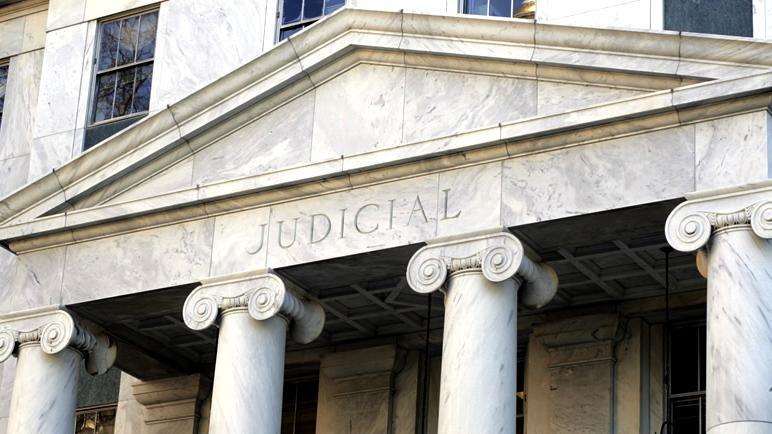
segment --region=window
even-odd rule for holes
[[[75,434],[114,434],[117,407],[113,405],[114,406],[94,408],[78,411],[76,418]]]
[[[533,3],[526,0],[463,0],[463,14],[503,17],[521,17],[534,18],[531,16],[525,16],[519,13],[525,3]]]
[[[753,37],[753,0],[735,0],[731,1],[721,0],[664,0],[664,29],[669,30],[749,37]]]
[[[281,18],[279,28],[279,41],[283,40],[319,20],[322,16],[330,14],[344,6],[346,0],[281,0]]]
[[[87,130],[85,148],[89,147],[137,120],[148,112],[153,71],[158,14],[158,9],[105,22],[100,24],[97,58],[95,60],[95,76],[91,117],[91,127]]]
[[[2,124],[2,120],[4,107],[4,103],[6,90],[6,86],[9,66],[6,64],[0,64],[0,125]]]
[[[525,391],[524,393],[526,360],[525,352],[518,351],[517,358],[517,384],[516,417],[516,432],[521,433],[525,432],[525,414],[524,410],[525,404]]]
[[[684,434],[702,434],[706,432],[705,421],[706,337],[706,329],[705,325],[675,328],[671,333],[670,344],[670,393],[669,398],[670,412],[672,424],[671,433]]]
[[[319,385],[318,372],[315,376],[286,380],[284,385],[283,398],[283,404],[281,434],[315,434],[316,430],[316,419]]]

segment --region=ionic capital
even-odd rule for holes
[[[767,239],[772,239],[772,183],[764,183],[739,191],[718,191],[713,193],[699,194],[692,195],[687,201],[681,204],[672,211],[667,221],[665,230],[668,242],[674,249],[685,252],[694,251],[699,249],[706,245],[714,231],[727,227],[743,225],[749,226],[757,236]]]
[[[557,275],[551,267],[533,261],[526,256],[522,243],[510,233],[497,233],[475,237],[427,245],[414,254],[409,263],[407,273],[408,284],[415,291],[421,293],[430,293],[440,288],[445,284],[449,273],[466,269],[479,269],[485,278],[493,282],[499,282],[518,277],[522,278],[523,286],[520,292],[520,298],[525,305],[538,308],[547,304],[554,296],[557,290],[558,280]]]
[[[310,343],[321,334],[324,325],[325,317],[323,308],[318,304],[301,299],[288,290],[281,278],[274,274],[268,272],[259,274],[250,273],[214,279],[205,282],[188,296],[183,307],[183,317],[187,326],[194,330],[202,330],[211,326],[222,312],[234,309],[248,310],[249,315],[256,320],[266,320],[275,316],[280,316],[292,323],[290,331],[294,341],[301,343]]]
[[[42,308],[0,316],[0,362],[4,362],[17,350],[18,346],[30,344],[40,345],[42,351],[48,354],[56,354],[67,348],[71,348],[80,352],[84,355],[88,372],[93,375],[105,373],[112,365],[116,356],[116,347],[105,334],[94,334],[85,327],[78,324],[68,312],[56,306]]]

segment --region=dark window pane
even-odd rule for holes
[[[699,389],[702,391],[706,390],[706,358],[707,354],[706,347],[706,327],[703,326],[698,328],[699,338],[699,345],[698,354],[700,362],[699,365],[700,373],[700,377]]]
[[[120,38],[120,42],[117,65],[119,66],[135,62],[136,47],[139,30],[139,16],[134,16],[123,20],[121,27]]]
[[[490,0],[490,9],[489,16],[507,17],[512,17],[511,4],[511,0]]]
[[[84,150],[88,150],[90,148],[131,125],[144,117],[145,115],[136,115],[114,121],[101,124],[94,126],[88,127],[85,132],[84,145]]]
[[[695,392],[700,390],[698,382],[699,375],[699,362],[698,357],[699,345],[697,328],[682,328],[673,330],[671,341],[671,393],[676,394],[680,393]]]
[[[149,107],[151,84],[152,84],[153,64],[138,67],[136,78],[135,89],[132,112],[133,113],[148,111]]]
[[[114,67],[116,63],[120,33],[120,21],[114,21],[102,25],[102,31],[100,37],[99,63],[98,68],[100,70],[108,69]]]
[[[158,14],[157,10],[149,13],[142,15],[140,20],[139,35],[137,53],[137,60],[144,60],[153,58],[155,51],[155,44],[157,28]]]
[[[117,73],[112,73],[103,74],[98,76],[96,81],[95,98],[94,121],[97,122],[112,118],[112,109],[115,86],[115,80]]]
[[[734,0],[730,1],[724,0],[664,0],[664,29],[669,30],[753,37],[753,7],[752,0]]]
[[[135,75],[137,68],[131,68],[118,71],[118,77],[116,87],[115,100],[113,110],[112,117],[122,116],[133,113],[132,111],[133,95]]]
[[[282,420],[281,434],[314,434],[316,431],[316,415],[318,396],[318,381],[316,379],[293,383],[289,383],[284,385]]]
[[[4,100],[6,91],[6,87],[8,70],[9,69],[8,65],[0,66],[0,115],[3,111],[4,107]]]
[[[703,424],[701,418],[700,403],[700,399],[690,399],[681,401],[674,401],[672,405],[673,407],[672,415],[673,425],[672,433],[683,434],[701,434],[701,427]]]
[[[324,13],[326,15],[330,14],[342,7],[345,3],[345,0],[327,0],[325,4]]]
[[[323,0],[305,0],[305,5],[303,13],[303,19],[309,19],[316,18],[321,16],[323,11]]]
[[[280,35],[280,40],[283,40],[298,32],[304,28],[306,26],[296,26],[298,27],[294,27],[281,30]]]
[[[300,21],[301,16],[302,4],[302,0],[284,0],[283,4],[282,15],[282,23],[285,24],[292,23]]]
[[[487,0],[466,0],[464,7],[464,13],[468,14],[481,15],[487,15]]]

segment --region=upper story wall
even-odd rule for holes
[[[772,39],[772,0],[739,0],[735,1],[713,0],[600,0],[587,1],[566,0],[537,0],[536,20],[543,22],[582,26],[630,28],[658,30],[681,30],[740,35],[763,39]]]
[[[0,9],[0,67],[7,68],[7,78],[4,89],[0,89],[0,93],[4,94],[4,106],[0,128],[0,196],[4,196],[24,184],[27,179],[32,139],[32,130],[43,59],[43,49],[46,37],[45,27],[47,16],[47,1],[27,1],[13,4]]]

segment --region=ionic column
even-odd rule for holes
[[[557,289],[557,276],[551,268],[534,262],[527,257],[519,240],[509,233],[499,233],[467,239],[427,245],[413,256],[408,266],[407,279],[412,289],[420,293],[430,293],[444,287],[445,297],[445,314],[439,410],[439,433],[515,434],[516,409],[517,311],[518,289],[522,289],[522,302],[535,307],[543,306],[551,300]]]
[[[9,434],[35,433],[46,434],[72,434],[75,427],[75,416],[80,365],[85,358],[87,371],[94,375],[106,372],[115,360],[116,350],[104,334],[95,335],[76,323],[70,314],[56,307],[48,307],[0,317],[0,362],[4,362],[15,352],[18,358],[16,368],[7,430]]]
[[[698,269],[707,279],[706,428],[710,434],[737,433],[772,433],[772,185],[739,192],[720,194],[695,194],[671,213],[666,225],[667,238],[672,247],[680,251],[697,251]]]
[[[324,323],[324,312],[320,305],[302,300],[290,292],[278,276],[268,273],[242,275],[205,282],[190,294],[185,303],[183,313],[185,322],[190,329],[201,330],[213,325],[219,315],[220,323],[209,430],[210,434],[280,434],[283,381],[286,334],[289,329],[294,340],[299,343],[310,343],[321,333]]]

